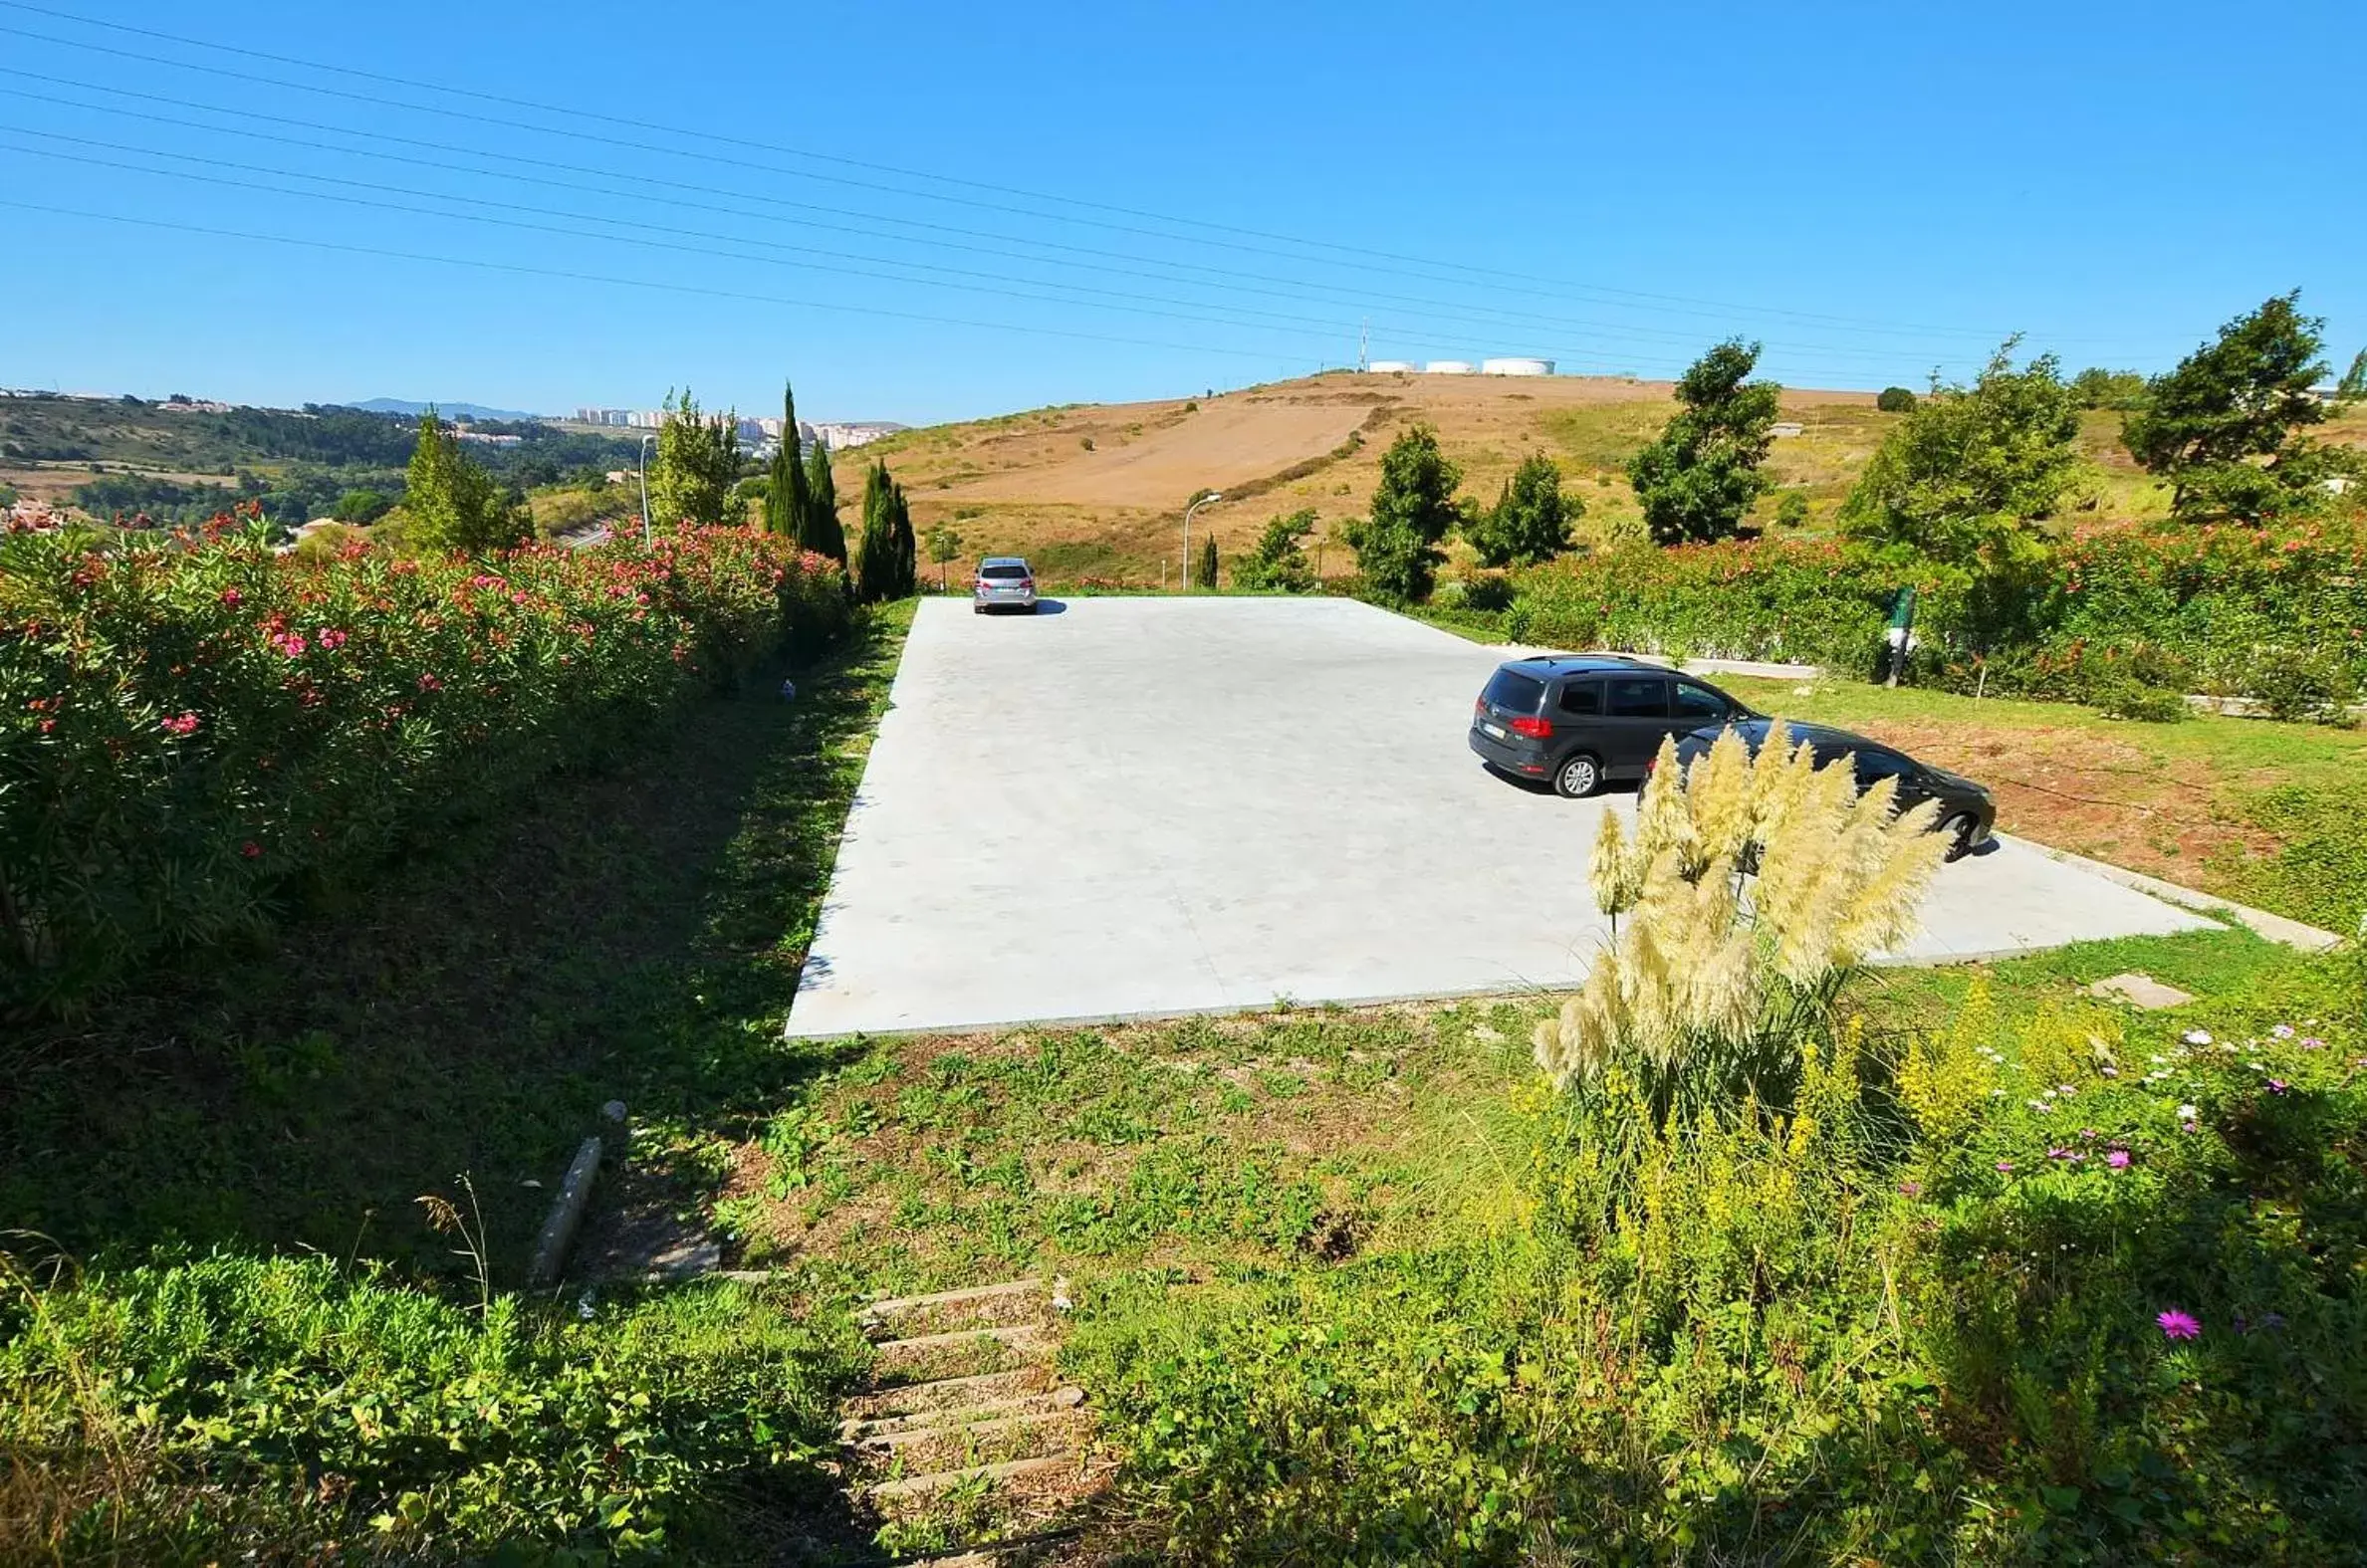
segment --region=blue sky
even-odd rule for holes
[[[931,421],[1049,403],[1175,395],[1353,362],[1365,320],[1375,358],[1549,354],[1567,369],[1666,374],[1728,333],[1766,340],[1765,371],[1792,384],[1870,387],[1967,372],[2010,331],[2077,365],[2166,367],[2228,317],[2298,285],[2340,364],[2367,341],[2367,122],[2356,112],[2367,8],[2350,3],[1867,5],[903,5],[678,8],[645,2],[435,9],[220,0],[203,7],[0,0],[0,383],[279,402],[424,396],[541,410],[655,403],[671,384],[754,412],[793,374],[808,417]]]

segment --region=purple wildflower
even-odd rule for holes
[[[2014,1168],[2013,1161],[2002,1159],[1996,1162],[1996,1169],[2002,1173],[2011,1173]]]
[[[2199,1339],[2202,1333],[2202,1326],[2199,1320],[2183,1310],[2173,1308],[2158,1313],[2156,1321],[2166,1338],[2174,1341]]]
[[[2285,1080],[2273,1077],[2267,1080],[2266,1088],[2273,1094],[2282,1095],[2288,1093],[2291,1085]]]
[[[2130,1166],[2132,1158],[2128,1150],[2122,1149],[2112,1149],[2106,1155],[2107,1166],[2115,1170],[2124,1170]]]
[[[1900,1183],[1899,1190],[1903,1195],[1911,1198],[1920,1197],[1924,1189],[1920,1183],[1909,1180]]]
[[[2278,1039],[2292,1039],[2296,1032],[2290,1024],[2279,1023],[2271,1027],[2270,1033]]]

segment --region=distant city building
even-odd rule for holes
[[[828,443],[833,451],[841,451],[865,445],[880,438],[905,430],[908,426],[888,421],[863,421],[859,422],[817,422],[808,427],[812,436]]]
[[[456,439],[495,446],[516,446],[522,443],[523,437],[512,434],[501,434],[481,433],[465,427],[455,430]]]

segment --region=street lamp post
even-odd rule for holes
[[[1223,499],[1221,493],[1209,491],[1194,500],[1188,507],[1183,522],[1183,576],[1185,592],[1190,590],[1192,565],[1189,539],[1189,529],[1192,516],[1203,506],[1219,502]]]
[[[650,443],[655,439],[654,435],[643,435],[640,449],[639,482],[645,550],[650,548],[653,542],[646,478],[646,462]]]

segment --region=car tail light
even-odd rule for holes
[[[1533,739],[1547,739],[1553,734],[1553,727],[1549,720],[1539,717],[1520,717],[1509,720],[1509,728],[1516,734]]]

